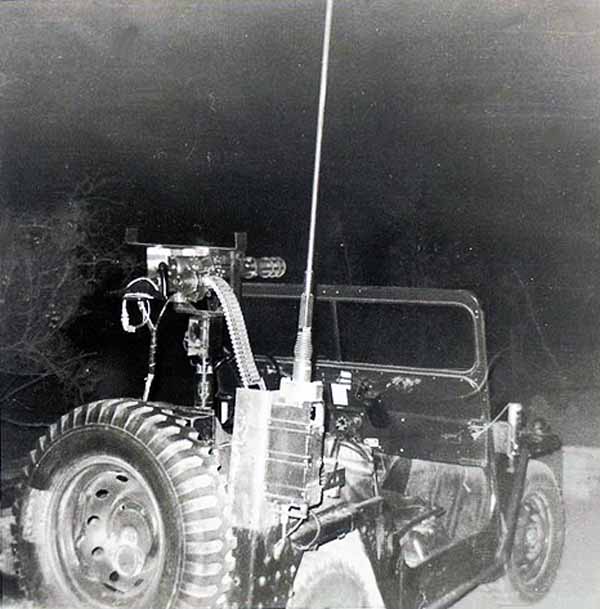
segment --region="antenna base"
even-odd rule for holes
[[[294,350],[293,379],[296,382],[310,382],[312,377],[312,327],[301,327],[298,332]]]

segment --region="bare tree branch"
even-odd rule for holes
[[[96,174],[84,177],[65,198],[64,203],[49,212],[43,208],[37,212],[0,210],[0,407],[19,394],[24,395],[43,380],[53,379],[66,391],[81,398],[90,385],[90,375],[83,364],[91,355],[80,353],[65,331],[86,313],[82,308],[82,299],[92,293],[123,260],[121,230],[114,230],[116,214],[122,210],[121,204],[112,200],[102,190],[110,181]]]

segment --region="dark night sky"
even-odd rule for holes
[[[518,0],[346,0],[336,3],[323,160],[321,234],[322,280],[344,279],[338,242],[346,240],[355,280],[370,283],[408,280],[410,261],[420,238],[431,251],[450,252],[452,276],[461,275],[467,287],[486,289],[512,267],[539,284],[582,287],[597,282],[600,173],[600,6],[597,2]],[[280,253],[292,261],[292,277],[300,277],[310,195],[324,1],[295,2],[237,1],[0,3],[0,196],[8,206],[34,206],[55,201],[84,175],[98,172],[117,183],[120,196],[133,204],[125,224],[141,221],[133,212],[143,209],[145,230],[165,240],[177,241],[170,216],[209,227],[211,238],[223,240],[235,229],[248,229],[251,248],[258,253]],[[441,284],[447,264],[428,257],[421,265]]]

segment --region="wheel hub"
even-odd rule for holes
[[[145,562],[145,557],[138,547],[126,545],[121,545],[118,549],[116,557],[116,567],[119,574],[126,577],[133,577],[141,573],[143,567]]]
[[[548,541],[551,535],[552,524],[547,507],[541,496],[531,494],[523,503],[519,525],[520,531],[521,546],[518,560],[518,564],[521,575],[528,582],[533,583],[542,571],[548,552]]]
[[[543,524],[540,519],[538,514],[530,515],[529,523],[526,528],[524,537],[525,541],[525,551],[528,558],[532,559],[539,555],[543,548],[544,531]]]
[[[160,568],[160,535],[158,507],[148,486],[132,469],[96,464],[85,468],[71,481],[68,492],[64,493],[58,513],[62,525],[57,545],[59,558],[72,583],[86,595],[108,601],[111,595],[117,594],[119,599],[141,594],[154,584]]]

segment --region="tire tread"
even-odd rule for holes
[[[30,478],[54,444],[78,428],[90,426],[117,428],[141,442],[165,474],[177,499],[184,538],[179,580],[169,608],[178,609],[190,605],[199,609],[218,605],[229,587],[229,572],[233,568],[232,553],[235,543],[226,519],[228,501],[215,459],[209,447],[198,442],[197,436],[181,425],[181,420],[165,413],[161,405],[130,399],[115,399],[94,402],[77,408],[65,415],[38,440],[36,447],[30,454],[30,466],[25,470],[26,481]],[[35,580],[24,561],[19,558],[27,544],[27,531],[33,527],[33,509],[24,503],[27,493],[21,492],[13,508],[16,522],[13,531],[15,562],[20,586],[28,599],[38,601],[43,600],[36,589]]]

